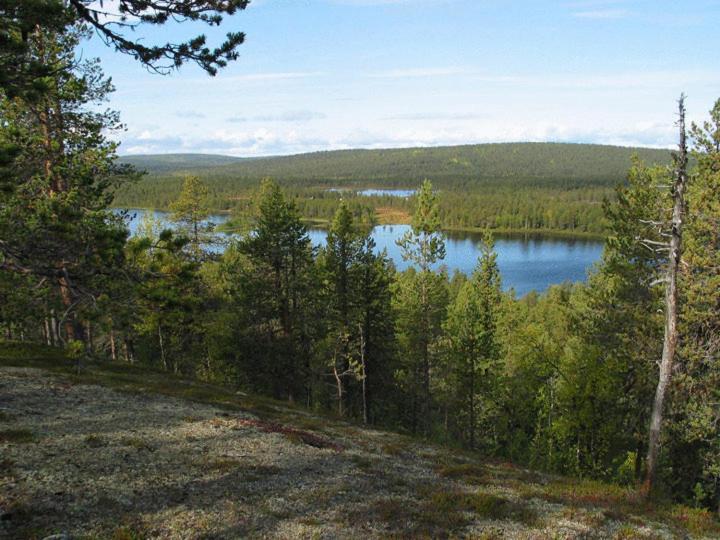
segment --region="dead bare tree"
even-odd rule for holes
[[[682,229],[685,216],[685,195],[688,179],[687,171],[688,161],[685,120],[685,96],[682,94],[678,102],[679,110],[678,124],[680,136],[678,153],[674,155],[674,180],[672,188],[673,210],[668,243],[651,242],[653,247],[659,245],[659,249],[667,249],[668,261],[665,280],[665,323],[663,349],[659,369],[659,377],[652,409],[650,422],[645,481],[642,487],[642,495],[647,496],[651,493],[655,479],[658,459],[665,395],[672,376],[674,358],[678,340],[678,285],[677,281],[682,251]]]

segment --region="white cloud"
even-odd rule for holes
[[[628,146],[669,147],[674,144],[676,133],[671,119],[668,123],[639,123],[626,127],[618,125],[598,129],[560,122],[510,123],[500,120],[495,120],[450,127],[434,122],[397,128],[366,127],[356,126],[340,133],[263,127],[255,129],[218,129],[204,134],[192,133],[178,135],[163,129],[130,134],[126,138],[120,152],[126,154],[190,152],[224,154],[245,157],[292,154],[324,150],[359,148],[390,148],[451,145],[479,143],[528,141],[535,142],[580,142]]]
[[[181,111],[176,111],[175,115],[180,118],[193,119],[201,119],[205,118],[205,114],[197,111],[191,110],[179,110]]]
[[[397,114],[385,117],[384,120],[403,121],[419,121],[438,120],[461,121],[465,121],[483,119],[488,118],[487,114],[471,112],[442,112],[438,113],[426,112],[415,112],[413,113],[407,113]]]
[[[296,122],[298,123],[327,118],[325,114],[320,112],[304,110],[298,110],[296,111],[286,111],[280,114],[260,115],[245,117],[235,116],[227,118],[227,121],[233,123],[256,122]]]

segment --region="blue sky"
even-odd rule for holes
[[[186,38],[203,32],[211,45],[219,43],[226,32],[241,30],[248,34],[239,59],[212,78],[190,65],[169,76],[152,75],[132,60],[107,50],[96,38],[84,44],[83,56],[99,56],[117,89],[109,104],[120,112],[128,130],[120,134],[121,154],[195,152],[250,156],[286,154],[328,149],[393,147],[515,141],[565,141],[666,147],[674,144],[676,99],[683,90],[687,94],[690,119],[702,119],[720,94],[720,69],[718,65],[720,0],[255,0],[247,10],[227,19],[218,30],[191,23],[136,31],[148,43]]]

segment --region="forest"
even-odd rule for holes
[[[280,158],[268,169],[257,159],[216,166],[217,173],[139,180],[134,167],[120,161],[111,134],[120,127],[116,113],[100,108],[112,85],[95,60],[76,61],[75,48],[88,29],[74,25],[69,31],[33,31],[24,52],[38,66],[50,66],[37,84],[5,83],[0,104],[1,187],[0,194],[0,320],[4,340],[39,343],[64,349],[81,368],[91,362],[140,365],[280,399],[360,423],[376,425],[542,470],[636,486],[645,497],[664,497],[718,512],[720,499],[720,101],[703,123],[686,127],[680,99],[679,151],[658,161],[656,151],[602,150],[582,146],[536,145],[516,160],[515,145],[377,152],[367,161],[363,152],[342,152],[325,162],[312,157]],[[586,284],[565,285],[519,298],[502,291],[492,234],[492,227],[567,228],[596,231],[601,220],[607,237],[603,257]],[[308,178],[321,185],[334,185],[337,179],[323,176],[332,169],[344,174],[352,165],[359,185],[378,177],[393,159],[399,162],[387,185],[418,188],[407,204],[411,229],[398,243],[413,268],[399,273],[384,253],[375,253],[369,231],[376,216],[352,201],[335,201],[317,215],[330,216],[327,246],[313,248],[303,219],[313,206],[296,195]],[[221,255],[209,249],[216,240],[206,218],[230,189],[237,166],[246,167],[245,233],[232,240]],[[449,275],[432,269],[445,255],[443,227],[455,224],[486,228],[482,254],[472,275]],[[171,209],[176,226],[166,230],[149,220],[130,238],[125,215],[112,211],[112,204],[136,204],[141,200]],[[488,186],[520,181],[521,196],[508,184],[490,196],[473,187],[475,174],[455,172],[446,159],[443,175],[424,158],[457,155],[459,172],[465,160],[488,163]],[[584,181],[585,170],[596,157],[609,165]],[[523,185],[516,175],[523,170],[535,171]],[[584,222],[588,200],[598,209]],[[478,204],[478,214],[460,211]],[[255,174],[277,176],[260,182]]]
[[[262,178],[273,178],[296,202],[302,217],[316,224],[329,224],[342,198],[353,206],[372,210],[380,221],[396,223],[408,222],[415,201],[391,196],[359,196],[355,190],[362,188],[412,189],[427,178],[444,194],[439,201],[441,225],[446,230],[459,229],[482,230],[486,228],[504,232],[560,232],[568,234],[602,236],[606,231],[601,204],[624,179],[630,158],[635,155],[649,164],[667,165],[671,162],[666,151],[643,148],[630,148],[583,144],[539,143],[505,143],[446,147],[322,152],[283,157],[245,159],[206,155],[124,156],[120,161],[148,173],[140,182],[128,184],[118,190],[114,203],[117,207],[167,209],[180,192],[184,177],[190,174],[200,177],[208,188],[209,205],[215,210],[233,213],[240,224],[248,214],[248,200]],[[341,191],[328,191],[338,187],[347,188]]]

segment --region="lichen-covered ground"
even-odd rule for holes
[[[41,538],[62,532],[70,538],[378,538],[466,537],[471,538],[659,538],[720,536],[720,530],[710,514],[681,507],[639,505],[630,491],[607,485],[548,476],[431,445],[396,434],[364,428],[307,413],[299,409],[137,369],[94,367],[78,377],[63,371],[0,366],[0,538]]]

